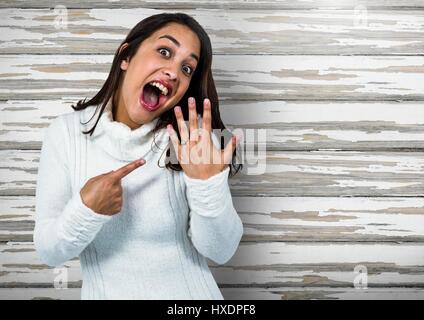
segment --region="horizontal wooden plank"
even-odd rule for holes
[[[324,243],[320,244],[312,243],[287,243],[283,242],[251,243],[242,242],[233,258],[224,265],[219,266],[208,260],[211,271],[220,287],[226,288],[235,287],[303,287],[316,287],[353,288],[359,272],[354,268],[361,268],[367,275],[367,285],[371,288],[392,288],[397,287],[424,288],[424,258],[422,244],[360,244],[356,243],[340,244]],[[43,264],[39,259],[31,243],[10,243],[0,246],[1,257],[0,276],[0,288],[53,287],[57,286],[59,270]],[[73,259],[61,267],[61,280],[66,281],[68,288],[76,288],[81,286],[81,272],[78,259]]]
[[[81,300],[81,289],[79,288],[60,289],[50,288],[0,288],[0,300]]]
[[[388,197],[399,196],[424,196],[424,153],[420,152],[351,152],[337,151],[295,152],[291,151],[281,152],[269,151],[256,154],[244,153],[242,161],[245,165],[242,172],[230,180],[230,185],[234,196],[274,196],[278,197],[307,196],[320,196],[324,197],[343,196],[349,197],[354,196],[384,196]],[[2,177],[0,184],[0,196],[35,196],[35,190],[39,157],[39,150],[0,150],[0,173]]]
[[[253,11],[243,10],[189,10],[185,12],[195,18],[205,28],[211,39],[215,54],[302,54],[347,55],[360,54],[409,55],[424,54],[424,11],[413,10],[407,11],[371,11],[366,13],[366,22],[357,20],[353,7],[348,10],[287,10],[257,10]],[[119,45],[131,28],[144,18],[165,11],[142,8],[126,9],[83,9],[66,11],[66,20],[59,20],[59,11],[46,8],[42,10],[1,9],[0,33],[4,36],[0,39],[0,53],[15,54],[23,53],[28,54],[114,54]],[[179,10],[171,11],[167,9],[166,12],[178,12]]]
[[[19,196],[21,197],[0,197],[0,242],[22,242],[26,241],[33,242],[33,236],[35,212],[35,197]]]
[[[424,279],[423,255],[421,245],[415,244],[407,245],[377,244],[363,244],[351,243],[347,244],[321,243],[283,243],[279,242],[259,243],[242,243],[233,257],[225,266],[215,267],[213,272],[218,282],[222,285],[259,286],[275,287],[284,286],[300,287],[309,286],[354,287],[354,281],[358,274],[354,272],[355,268],[361,267],[367,274],[368,287],[389,287],[393,286],[406,287],[422,287]]]
[[[379,102],[385,100],[424,100],[424,56],[400,56],[392,57],[370,56],[269,56],[231,55],[227,56],[215,56],[213,69],[219,95],[223,99],[268,101],[275,100],[375,100]],[[0,100],[21,99],[42,99],[46,100],[68,98],[77,99],[93,96],[100,88],[106,78],[113,56],[105,55],[1,55],[0,63],[3,67],[0,73]]]
[[[323,197],[334,196],[424,196],[424,184],[422,179],[424,160],[424,153],[420,152],[401,153],[397,152],[349,152],[327,151],[297,152],[262,152],[255,155],[247,154],[244,158],[245,167],[240,175],[234,177],[230,182],[234,196],[319,196]],[[257,162],[252,165],[248,164]]]
[[[288,288],[283,287],[279,288],[220,288],[225,300],[307,300],[311,299],[330,300],[424,300],[424,290],[419,288],[371,288],[365,289],[343,288]],[[64,290],[52,288],[0,288],[0,300],[7,300],[79,300],[81,296],[81,290],[77,288],[71,288]]]
[[[281,287],[279,288],[222,288],[221,291],[225,299],[230,300],[298,300],[386,300],[424,300],[424,290],[419,288],[370,288],[366,289],[344,288],[291,288]],[[41,293],[41,289],[34,289],[34,292]],[[51,295],[56,296],[52,288]],[[16,290],[23,290],[21,289],[13,289]]]
[[[266,144],[268,150],[282,151],[291,150],[318,150],[327,149],[338,150],[377,151],[422,149],[424,145],[423,127],[424,117],[424,104],[420,102],[377,102],[373,103],[359,102],[312,102],[276,101],[252,102],[232,101],[222,105],[221,112],[224,123],[233,128],[239,128],[246,132],[262,129],[266,130],[266,141],[261,141],[257,135],[254,142]]]
[[[233,203],[243,222],[244,228],[243,241],[320,241],[343,242],[355,241],[360,242],[389,242],[393,241],[400,242],[407,241],[422,242],[424,238],[424,198],[333,198],[295,197],[291,198],[267,197],[233,197]]]
[[[42,142],[44,131],[57,116],[66,113],[74,112],[70,105],[76,104],[77,100],[16,100],[0,101],[0,112],[3,116],[0,120],[0,149],[41,149]]]
[[[246,133],[261,129],[266,129],[265,141],[261,135],[256,135],[254,143],[265,144],[268,150],[282,151],[291,150],[302,150],[307,151],[325,149],[341,150],[374,151],[424,149],[424,104],[420,102],[376,102],[372,103],[360,102],[305,102],[283,101],[234,101],[223,100],[220,106],[221,116],[225,124],[232,129],[241,129]],[[71,106],[76,100],[65,99],[61,100],[11,100],[0,102],[0,112],[3,116],[0,120],[0,149],[40,149],[44,130],[54,118],[61,114],[74,112]]]
[[[198,8],[219,9],[239,9],[241,8],[259,10],[257,9],[310,9],[335,8],[350,9],[357,5],[361,5],[365,6],[369,9],[382,8],[397,9],[414,8],[418,9],[423,7],[423,3],[419,0],[377,0],[343,1],[321,0],[221,0],[197,0],[194,2],[190,0],[171,0],[173,1],[161,0],[152,1],[146,0],[115,0],[111,1],[93,0],[89,0],[82,2],[77,2],[70,0],[41,0],[37,1],[19,0],[3,0],[0,4],[0,8],[53,8],[58,5],[62,5],[68,8],[152,8],[175,9],[194,9]]]
[[[424,198],[336,198],[290,197],[285,198],[273,197],[233,197],[233,203],[244,225],[243,242],[250,241],[281,241],[290,242],[303,241],[326,242],[404,242],[424,242]],[[25,241],[32,242],[33,236],[35,209],[35,197],[0,197],[0,241],[6,242],[10,241],[21,242]]]

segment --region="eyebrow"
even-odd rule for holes
[[[158,38],[159,39],[165,38],[171,41],[178,47],[182,46],[181,45],[175,38],[169,35],[164,35]],[[189,55],[196,60],[198,62],[199,62],[199,58],[196,54],[192,53]]]

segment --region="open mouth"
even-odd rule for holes
[[[149,111],[154,111],[161,107],[165,102],[171,94],[170,90],[157,81],[152,81],[144,86],[142,92],[140,96],[140,103],[143,107]]]

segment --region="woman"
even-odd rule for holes
[[[241,168],[235,164],[235,149],[237,138],[232,137],[228,143],[213,141],[212,129],[225,129],[219,115],[217,95],[211,71],[212,53],[210,40],[203,28],[192,18],[184,14],[160,14],[145,19],[134,27],[117,50],[108,78],[96,96],[88,101],[79,101],[73,112],[57,117],[46,131],[41,152],[36,193],[36,218],[34,241],[39,256],[47,265],[58,266],[75,257],[80,257],[83,278],[82,299],[224,299],[207,265],[206,257],[219,264],[227,262],[235,253],[243,232],[242,223],[233,206],[227,177]],[[190,120],[188,128],[183,118]]]

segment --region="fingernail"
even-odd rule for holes
[[[146,161],[144,159],[140,159],[139,162],[140,165],[144,164]]]
[[[194,98],[193,97],[189,97],[189,103],[194,103]]]
[[[239,134],[238,133],[235,137],[236,141],[236,143],[239,143],[243,138],[243,136]]]
[[[177,106],[173,109],[177,112],[181,112],[181,108],[178,106]]]

